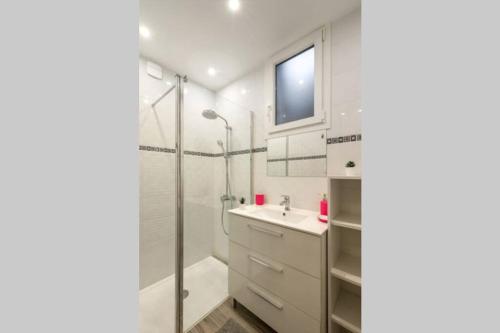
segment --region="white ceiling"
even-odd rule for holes
[[[360,6],[360,0],[241,0],[241,6],[238,12],[232,12],[228,9],[227,0],[140,0],[140,24],[148,27],[151,32],[150,40],[141,38],[140,51],[142,55],[182,75],[186,74],[191,79],[213,90],[218,90],[243,75],[263,64],[272,54],[327,22],[333,21]],[[211,65],[218,71],[215,77],[209,76],[207,70]]]

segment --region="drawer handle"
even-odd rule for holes
[[[283,304],[274,299],[270,296],[267,296],[264,291],[260,290],[260,288],[257,288],[251,285],[247,285],[247,288],[255,294],[264,300],[278,309],[281,310],[283,309]]]
[[[265,233],[273,236],[276,237],[282,238],[283,237],[283,233],[263,228],[250,224],[248,224],[248,227],[251,229]]]
[[[283,271],[283,267],[279,267],[271,264],[267,262],[257,258],[251,255],[248,255],[248,258],[252,261],[270,269],[275,271],[279,273],[282,273]]]

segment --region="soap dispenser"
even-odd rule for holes
[[[321,201],[320,202],[320,214],[318,217],[319,221],[322,222],[326,223],[328,220],[328,203],[327,196],[324,192],[323,195],[323,197]]]

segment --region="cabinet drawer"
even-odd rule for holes
[[[249,280],[232,269],[229,269],[229,294],[278,332],[295,333],[320,333],[320,328],[319,322],[315,320],[285,301]]]
[[[252,219],[240,216],[234,214],[230,214],[229,236],[230,240],[275,260],[286,264],[315,277],[320,278],[321,274],[321,237],[316,236]]]
[[[230,241],[229,258],[229,267],[248,278],[252,282],[254,282],[277,295],[312,317],[319,321],[321,317],[321,285],[320,280],[295,269],[287,265],[282,264],[256,252],[250,250],[236,243]]]

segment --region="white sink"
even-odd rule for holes
[[[278,225],[294,229],[313,234],[320,235],[328,229],[328,225],[318,221],[318,212],[293,208],[293,206],[290,211],[285,211],[284,207],[275,205],[270,205],[266,204],[261,206],[253,205],[232,209],[229,213],[238,215]]]
[[[274,219],[286,222],[293,223],[299,223],[303,221],[308,218],[308,215],[300,214],[293,211],[278,210],[266,208],[256,209],[253,213],[258,216],[269,219]]]

